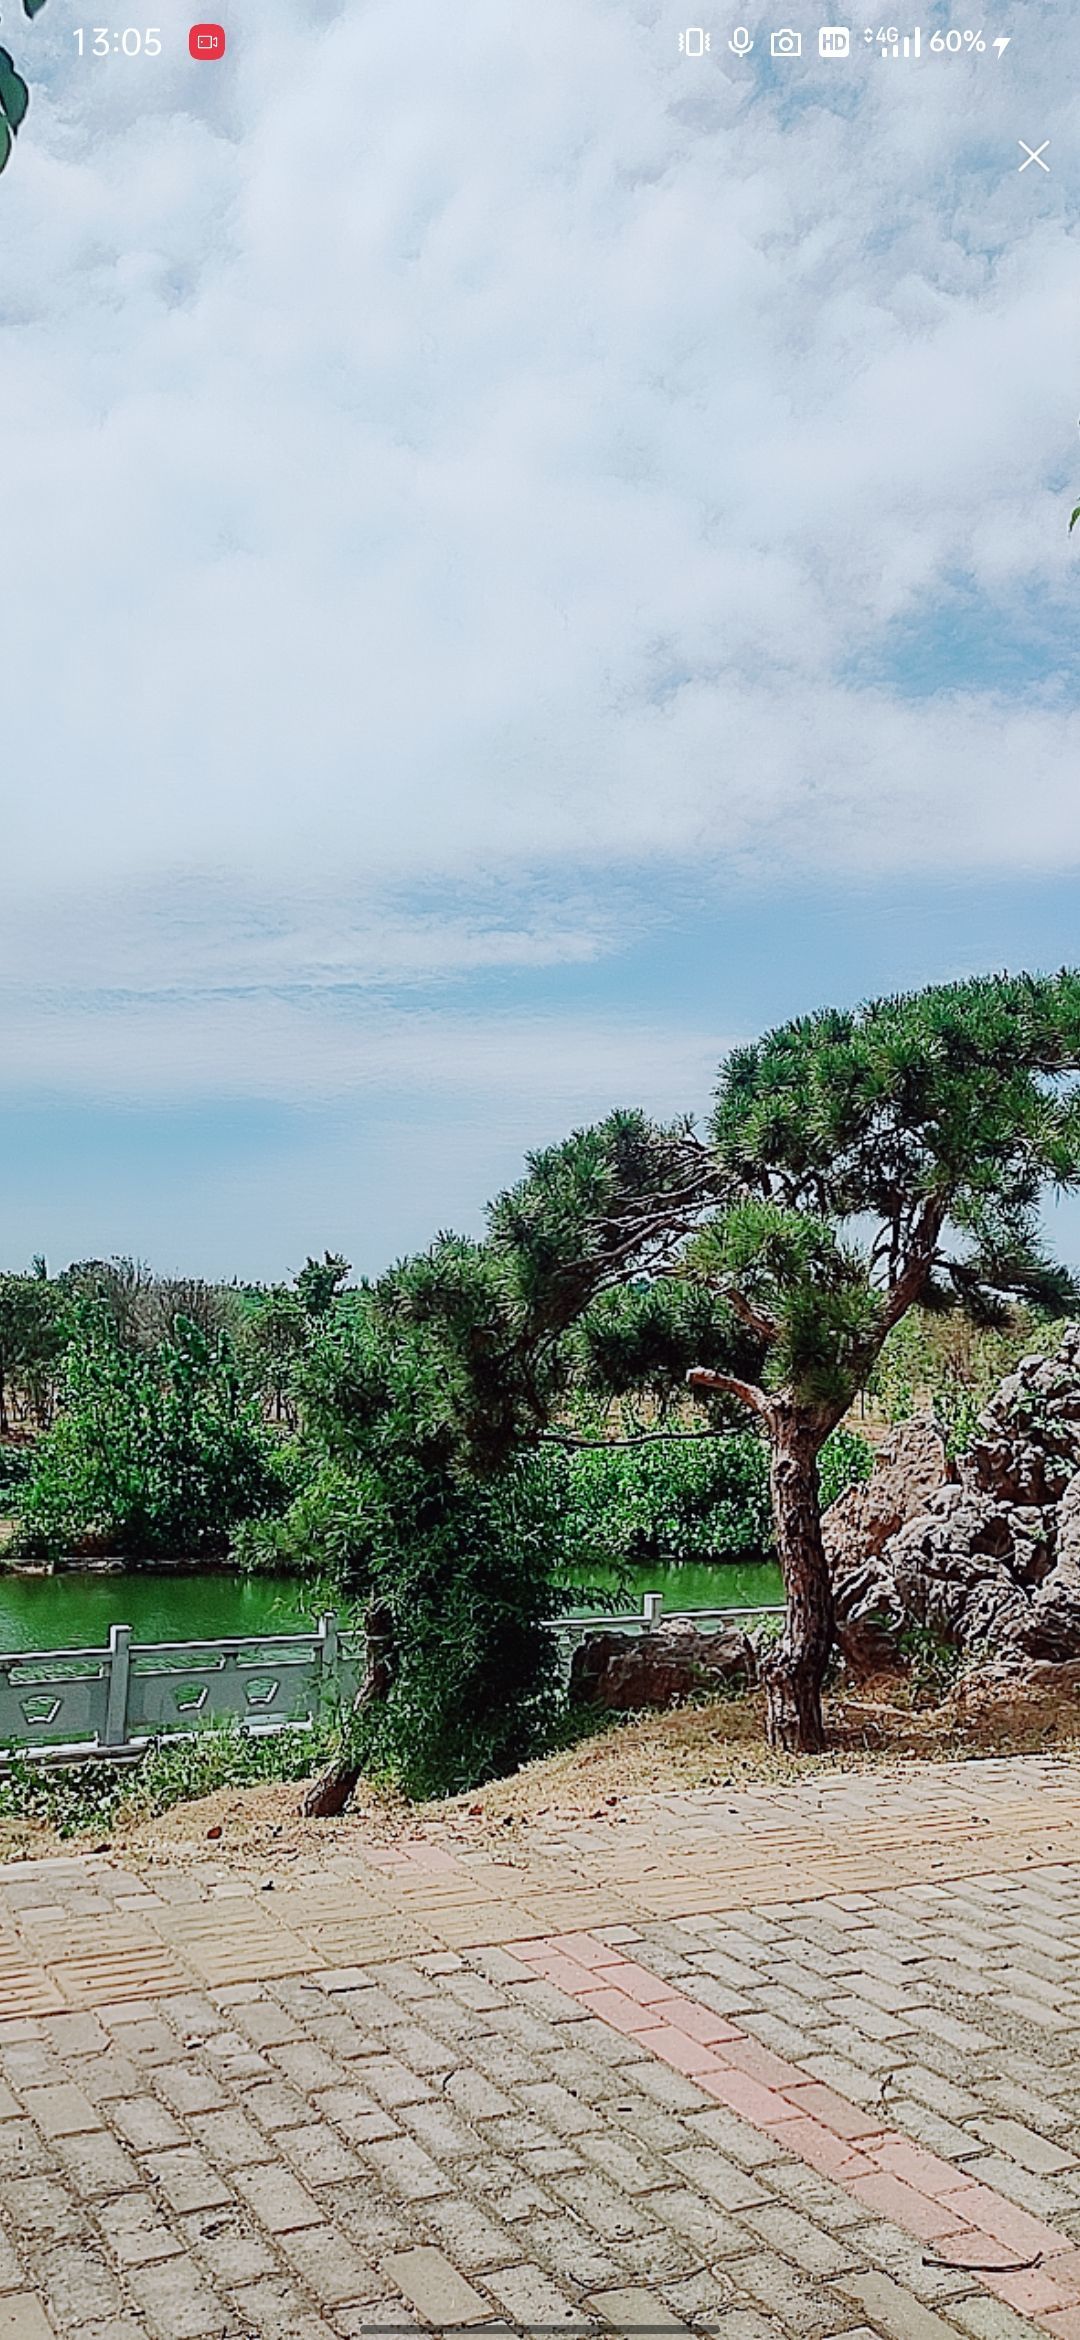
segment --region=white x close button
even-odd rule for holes
[[[1025,172],[1033,163],[1049,175],[1051,166],[1042,159],[1049,147],[1050,139],[1045,140],[1037,149],[1032,149],[1022,138],[1017,141],[1026,158],[1018,167],[1019,172]]]

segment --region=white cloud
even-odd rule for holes
[[[408,1061],[424,1081],[459,1048],[515,1084],[514,1035],[496,1019],[468,1042],[463,1020],[374,1020],[347,1037],[334,990],[589,958],[615,940],[603,888],[668,861],[754,872],[1057,869],[1080,858],[1075,716],[1051,688],[1023,706],[974,688],[916,703],[851,681],[848,660],[960,574],[1007,610],[1029,586],[1074,609],[1077,583],[1063,524],[1080,370],[1076,213],[1066,178],[1016,174],[1017,126],[1064,143],[1072,100],[1062,61],[1073,36],[1065,0],[1032,0],[1006,60],[820,69],[751,104],[752,71],[677,60],[674,18],[601,0],[448,10],[433,0],[350,0],[337,12],[273,0],[235,34],[226,67],[189,66],[178,29],[165,60],[75,61],[64,17],[48,9],[22,43],[50,69],[3,189],[5,364],[0,380],[3,518],[5,1078],[49,1083],[311,1092]],[[462,899],[424,913],[399,908],[404,892],[444,881]],[[570,1021],[551,1041],[571,1065],[597,1041]],[[789,95],[858,89],[842,112]]]

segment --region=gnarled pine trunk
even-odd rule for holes
[[[777,1546],[785,1583],[787,1614],[781,1644],[763,1667],[767,1704],[767,1734],[770,1745],[789,1752],[814,1753],[825,1747],[821,1694],[834,1637],[834,1612],[831,1581],[821,1533],[817,1462],[822,1433],[794,1408],[782,1405],[773,1408],[770,1480]]]
[[[388,1607],[380,1603],[370,1606],[365,1622],[365,1678],[357,1693],[343,1729],[341,1750],[335,1760],[305,1788],[298,1808],[303,1817],[336,1817],[344,1811],[361,1776],[362,1766],[353,1753],[357,1728],[365,1712],[388,1694],[393,1681],[395,1666],[393,1617]]]

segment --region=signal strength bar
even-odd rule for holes
[[[881,49],[882,56],[896,59],[914,57],[918,58],[921,54],[921,28],[917,27],[910,36],[904,35],[891,44],[883,45]]]

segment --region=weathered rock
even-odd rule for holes
[[[980,1417],[975,1437],[950,1482],[927,1486],[937,1435],[931,1424],[911,1424],[885,1446],[872,1479],[846,1496],[825,1516],[825,1541],[833,1573],[840,1643],[856,1662],[880,1664],[911,1624],[925,1626],[974,1660],[1006,1667],[1080,1661],[1080,1326],[1069,1326],[1054,1356],[1028,1355],[1004,1381]]]
[[[858,1672],[875,1672],[895,1663],[897,1639],[907,1620],[902,1602],[888,1571],[878,1564],[884,1547],[906,1522],[943,1497],[958,1495],[961,1490],[943,1485],[948,1467],[944,1437],[935,1422],[919,1418],[894,1428],[880,1445],[870,1479],[848,1489],[823,1515],[822,1534],[833,1580],[839,1643],[850,1665]]]
[[[703,1634],[688,1620],[674,1620],[634,1639],[622,1634],[601,1632],[587,1636],[573,1654],[569,1692],[573,1701],[620,1711],[669,1707],[705,1690],[749,1685],[757,1674],[753,1646],[744,1634],[732,1628]]]

